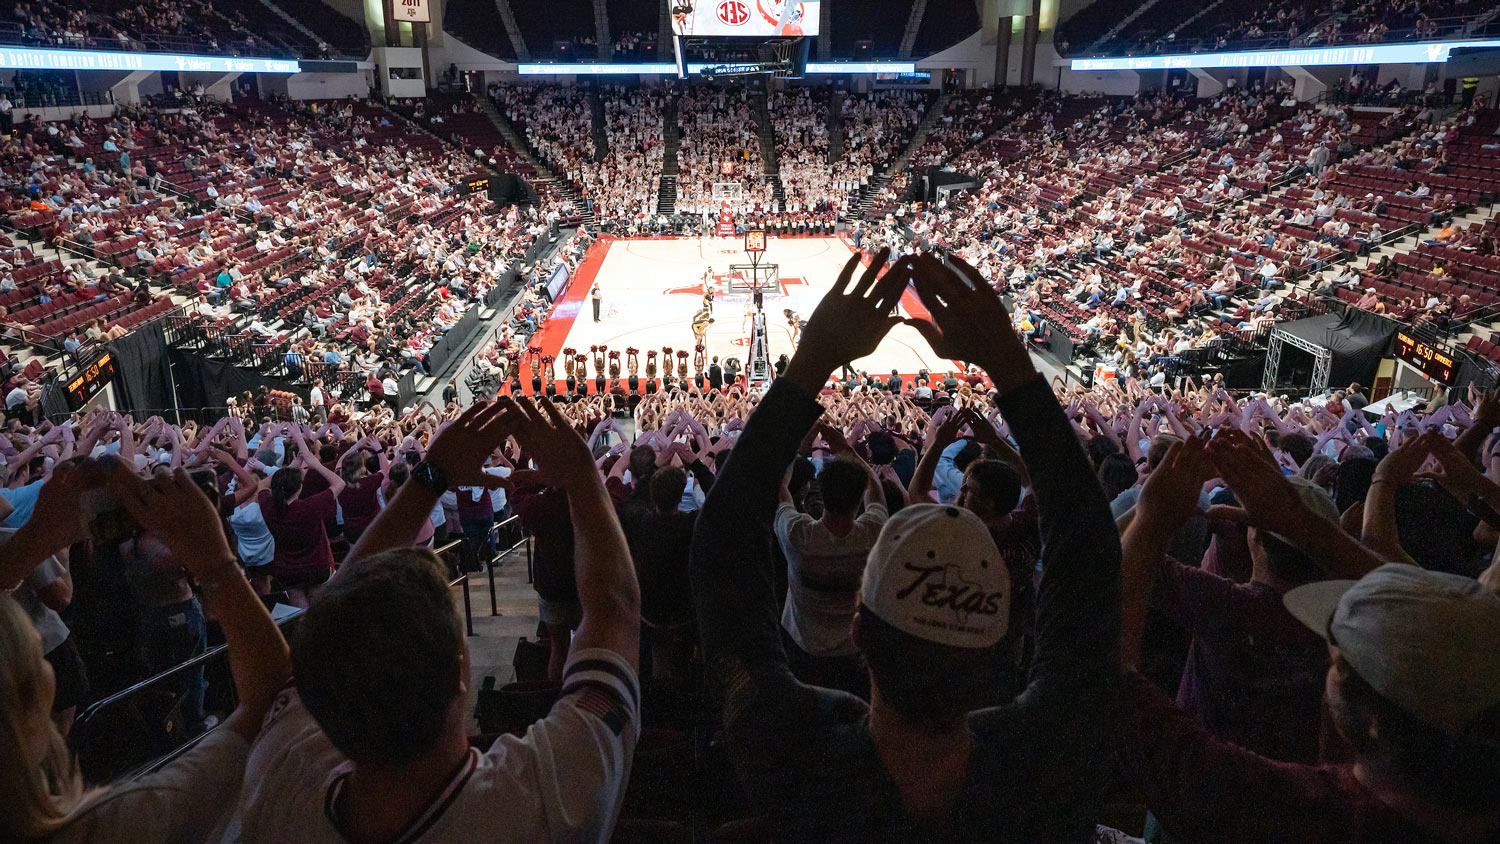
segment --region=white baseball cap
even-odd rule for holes
[[[1315,582],[1286,592],[1283,603],[1295,618],[1336,645],[1353,670],[1382,696],[1415,717],[1454,736],[1463,735],[1477,716],[1500,703],[1500,598],[1471,578],[1425,570],[1410,564],[1386,564],[1357,581],[1343,580]]]
[[[1011,580],[1006,564],[984,523],[975,514],[959,507],[935,504],[918,504],[902,509],[889,519],[867,558],[861,591],[861,604],[883,621],[901,631],[925,641],[953,647],[980,649],[995,645],[1007,631]]]

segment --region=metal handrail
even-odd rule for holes
[[[133,684],[89,705],[78,714],[74,723],[74,733],[86,728],[101,712],[158,684],[225,654],[229,644],[223,643],[208,649],[203,653]],[[174,750],[133,770],[120,779],[127,781],[136,779],[159,769],[192,748],[213,730],[208,730],[195,736]],[[467,636],[474,636],[468,573],[464,572],[449,582],[448,587],[462,585]],[[433,550],[435,554],[443,554],[454,550],[467,540],[460,537]],[[275,622],[279,628],[304,614],[305,610],[299,610]]]

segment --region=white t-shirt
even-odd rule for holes
[[[790,504],[782,503],[776,512],[774,525],[775,533],[788,562],[788,594],[781,620],[783,628],[804,651],[813,656],[845,656],[856,652],[850,633],[850,625],[858,600],[858,592],[868,552],[875,543],[888,517],[886,506],[873,503],[856,519],[852,531],[841,537],[835,536],[819,521],[799,512]]]
[[[486,754],[473,749],[448,786],[393,844],[462,841],[507,842],[608,842],[620,809],[639,732],[640,686],[636,674],[619,654],[596,648],[573,653],[562,677],[562,697],[546,717],[531,726],[524,737],[502,736]],[[337,827],[338,798],[353,767],[329,741],[290,687],[276,699],[250,752],[239,809],[225,841],[252,843],[346,844]]]
[[[243,738],[232,730],[221,727],[210,732],[193,748],[155,774],[105,790],[86,801],[60,830],[46,840],[47,844],[116,844],[219,841],[233,804],[223,798],[239,792],[249,747]]]
[[[503,511],[507,505],[508,499],[504,488],[498,487],[490,491],[492,510],[497,514]],[[513,470],[507,466],[486,466],[481,470],[487,474],[503,478],[509,477]]]
[[[14,409],[25,404],[28,395],[23,387],[15,387],[6,395],[5,404],[7,409]]]

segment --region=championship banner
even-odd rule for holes
[[[392,0],[393,6],[393,16],[395,20],[413,23],[424,22],[431,22],[431,12],[429,0]]]
[[[718,236],[723,237],[732,237],[735,232],[735,228],[733,215],[727,202],[721,204],[721,208],[718,227]]]

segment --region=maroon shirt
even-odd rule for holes
[[[1440,844],[1443,839],[1417,826],[1380,801],[1355,779],[1350,765],[1309,765],[1274,761],[1214,737],[1137,672],[1129,672],[1124,680],[1125,756],[1133,785],[1144,793],[1148,806],[1174,840],[1186,844],[1265,844],[1269,842],[1296,842],[1300,844]],[[1500,831],[1480,840],[1491,843],[1500,840]]]
[[[346,485],[337,498],[343,515],[344,534],[352,543],[364,532],[379,514],[380,508],[378,493],[386,480],[385,472],[375,472]]]
[[[263,489],[258,496],[263,517],[275,541],[273,569],[277,575],[294,575],[333,570],[334,562],[324,522],[334,517],[336,510],[336,500],[331,490],[326,489],[310,497],[301,497],[290,503],[283,514],[277,512],[271,491]]]
[[[533,585],[539,596],[548,601],[578,601],[574,567],[574,535],[566,495],[559,489],[533,487],[515,490],[510,498],[511,506],[520,518],[523,529],[533,537]]]
[[[1193,636],[1177,697],[1178,704],[1217,736],[1275,760],[1312,763],[1318,759],[1321,704],[1329,658],[1325,641],[1286,612],[1279,592],[1262,582],[1239,584],[1206,571],[1169,560],[1164,564],[1159,594],[1165,612]]]

